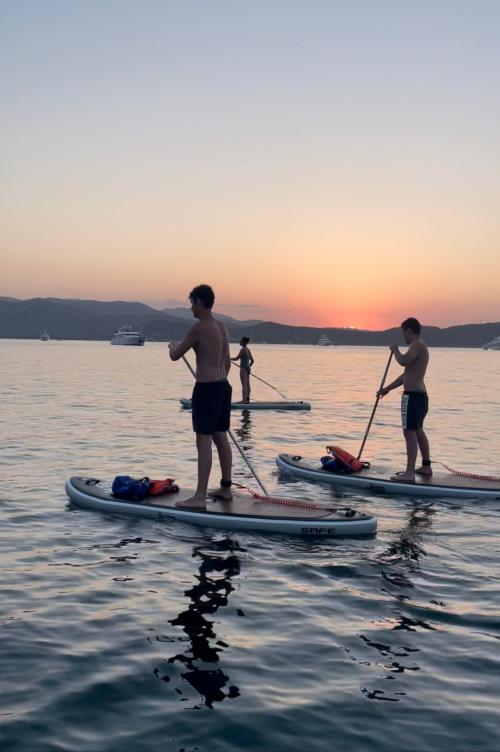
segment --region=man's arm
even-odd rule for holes
[[[169,346],[170,356],[171,360],[176,361],[180,359],[188,350],[194,347],[198,340],[199,324],[194,324],[187,333],[180,343],[175,341],[169,343],[168,348]]]
[[[399,365],[406,366],[410,364],[415,361],[418,356],[419,352],[419,348],[417,342],[411,344],[406,353],[401,353],[397,345],[391,345],[390,348],[395,358]]]
[[[389,393],[391,390],[395,389],[403,384],[404,380],[404,374],[402,374],[388,385],[384,387],[377,392],[377,397],[382,397]]]

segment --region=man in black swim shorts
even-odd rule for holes
[[[390,348],[397,362],[404,367],[404,372],[395,381],[379,390],[378,396],[383,397],[390,391],[402,385],[404,389],[401,405],[402,425],[406,443],[407,457],[407,466],[405,470],[392,476],[391,480],[399,482],[414,483],[416,473],[425,476],[432,476],[429,442],[423,428],[423,423],[428,411],[428,399],[424,379],[429,359],[429,355],[427,347],[420,337],[421,327],[418,320],[412,317],[405,320],[401,326],[404,338],[409,347],[406,353],[401,353],[397,345],[391,345]],[[422,456],[422,464],[420,468],[415,469],[417,455],[419,448]]]
[[[231,487],[232,461],[232,454],[227,435],[230,425],[231,387],[227,379],[231,363],[229,353],[228,335],[225,325],[213,317],[212,308],[215,298],[212,288],[208,285],[199,285],[190,292],[191,309],[198,322],[193,325],[180,343],[172,342],[169,345],[171,359],[175,361],[181,358],[190,348],[194,349],[196,357],[196,381],[192,397],[192,420],[195,433],[198,457],[198,480],[195,494],[190,498],[177,502],[175,506],[206,510],[207,489],[212,463],[212,440],[217,448],[221,469],[221,478],[220,487],[214,492],[214,496],[228,501],[232,499]]]

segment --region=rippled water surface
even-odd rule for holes
[[[112,347],[106,343],[1,341],[0,346],[1,422],[1,653],[0,746],[3,751],[73,750],[78,752],[256,750],[495,750],[500,747],[500,589],[498,577],[500,502],[430,500],[350,494],[343,499],[378,516],[377,538],[321,541],[204,529],[181,523],[164,524],[74,509],[65,498],[64,481],[74,473],[109,479],[120,473],[154,477],[175,476],[180,485],[191,486],[197,469],[189,414],[180,409],[178,398],[190,395],[191,377],[184,365],[168,361],[165,344],[149,343],[143,348]],[[269,489],[322,502],[334,498],[333,489],[278,476],[274,460],[280,450],[319,458],[330,440],[357,453],[389,353],[385,348],[323,348],[291,346],[254,346],[255,372],[293,399],[308,399],[314,407],[310,413],[234,412],[232,426]],[[433,349],[427,382],[432,406],[426,423],[434,458],[465,470],[500,474],[500,353],[494,351]],[[382,400],[365,449],[366,459],[402,470],[404,461],[397,394]],[[251,485],[251,475],[235,456],[235,479]],[[273,390],[255,381],[254,398],[274,399]]]

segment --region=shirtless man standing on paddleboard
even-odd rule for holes
[[[377,396],[382,397],[403,384],[404,390],[401,404],[402,424],[406,444],[407,456],[407,465],[406,470],[391,477],[391,481],[415,483],[415,473],[427,476],[432,476],[429,443],[423,428],[423,423],[428,410],[428,399],[424,379],[429,359],[429,355],[427,347],[420,337],[421,326],[418,320],[414,318],[408,318],[401,325],[404,338],[409,347],[405,354],[401,353],[397,345],[391,345],[390,348],[397,362],[404,367],[404,372],[395,381],[379,390]],[[422,466],[415,470],[418,448],[422,456]]]
[[[179,360],[190,348],[194,350],[196,357],[196,381],[192,396],[192,420],[195,433],[198,456],[198,477],[197,488],[194,496],[176,503],[176,507],[187,508],[206,509],[206,501],[208,484],[212,463],[212,439],[217,447],[221,470],[221,480],[220,487],[213,495],[220,499],[231,500],[232,454],[227,435],[230,425],[231,396],[232,392],[227,376],[231,365],[229,351],[228,334],[225,326],[214,318],[211,311],[215,298],[212,288],[208,285],[203,284],[194,288],[189,295],[193,316],[199,320],[190,329],[182,341],[169,343],[170,357],[173,361]]]

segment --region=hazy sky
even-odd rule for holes
[[[20,297],[47,296],[154,301],[184,300],[193,285],[205,281],[214,285],[219,310],[243,318],[264,318],[293,323],[385,328],[412,314],[432,325],[500,320],[500,0],[458,0],[197,0],[0,0],[0,84],[2,92],[1,237],[0,295]]]

